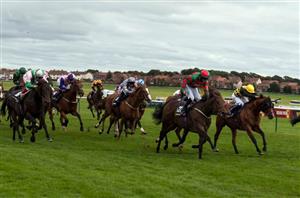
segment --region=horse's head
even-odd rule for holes
[[[262,95],[261,95],[256,99],[257,105],[259,107],[257,107],[259,111],[261,111],[266,115],[267,115],[269,119],[275,118],[274,117],[273,110],[274,106],[273,102],[272,102],[270,97],[265,97]]]
[[[82,82],[78,80],[74,80],[71,84],[71,88],[69,89],[73,90],[81,97],[84,95],[83,86]]]
[[[46,103],[44,104],[49,105],[51,102],[52,98],[53,90],[49,84],[44,79],[40,79],[37,84],[38,86],[36,90],[37,90],[37,92],[42,99],[43,103]]]
[[[135,94],[137,98],[142,101],[142,100],[146,100],[147,102],[151,102],[151,97],[148,90],[145,86],[141,86],[141,85],[137,87],[134,96]]]
[[[226,111],[225,106],[225,102],[221,94],[218,90],[213,88],[209,88],[209,97],[206,102],[210,104],[208,104],[211,108],[212,114],[217,114],[222,113]]]

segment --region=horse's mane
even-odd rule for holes
[[[255,102],[260,99],[262,99],[267,98],[262,94],[261,94],[257,97],[256,97],[245,104],[245,107],[251,105]]]

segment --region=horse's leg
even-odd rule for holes
[[[160,130],[160,135],[158,139],[156,139],[157,145],[156,152],[159,153],[160,149],[160,145],[162,140],[166,137],[167,133],[175,128],[175,126],[167,124],[163,122],[161,132]]]
[[[62,110],[60,113],[60,119],[61,125],[64,129],[66,127],[66,123],[65,125],[66,119],[67,121],[66,115]]]
[[[109,114],[106,110],[105,112],[102,116],[102,117],[99,121],[95,126],[95,128],[98,128],[102,122],[106,121],[105,120],[109,115]],[[102,129],[102,133],[103,131],[105,129]]]
[[[107,133],[108,135],[112,126],[115,121],[114,117],[112,116],[111,115],[110,120],[109,126],[107,130]],[[103,123],[104,123],[104,122],[103,121]]]
[[[185,140],[189,131],[188,129],[184,129],[184,132],[182,137],[178,143],[175,143],[174,142],[173,147],[176,147],[181,146],[182,148],[184,141],[185,143]]]
[[[263,151],[266,152],[267,150],[267,145],[264,132],[262,130],[258,125],[255,129],[254,127],[254,131],[258,133],[262,136],[263,144]]]
[[[40,120],[41,125],[43,128],[45,132],[46,137],[49,142],[50,142],[54,141],[52,139],[49,135],[47,127],[45,120],[45,115],[43,115]]]
[[[73,111],[75,112],[72,112],[72,115],[76,116],[78,119],[80,123],[80,131],[84,131],[82,120],[80,115],[77,111]]]
[[[165,139],[165,145],[163,149],[166,150],[168,149],[168,138],[166,134]]]
[[[248,135],[255,146],[256,148],[256,150],[260,156],[261,155],[263,154],[260,150],[257,144],[257,142],[249,126],[247,129],[248,130],[246,130]]]
[[[224,119],[219,116],[217,116],[216,125],[216,132],[214,136],[214,140],[213,151],[217,152],[220,150],[217,147],[217,142],[220,134],[222,130],[225,125],[225,123]]]
[[[138,127],[139,127],[142,134],[143,135],[147,134],[147,133],[144,129],[141,123],[141,119],[140,118],[137,122]]]
[[[231,127],[232,135],[232,143],[234,150],[236,154],[239,154],[236,144],[236,140],[237,130],[232,128]]]
[[[138,120],[134,119],[131,124],[131,134],[135,134],[135,132],[137,121]],[[128,121],[129,123],[131,122],[129,121]]]
[[[207,139],[207,133],[205,132],[200,132],[199,135],[199,151],[198,155],[199,159],[202,159],[202,155],[203,145],[206,141]]]
[[[89,106],[89,108],[92,114],[93,118],[95,118],[95,115],[93,111],[93,107],[91,106]]]
[[[52,130],[55,130],[55,124],[53,120],[53,115],[52,108],[49,108],[48,110],[49,118],[51,122],[52,126]]]
[[[126,126],[127,128],[126,121],[124,123],[124,119],[121,119],[120,124],[119,130],[117,135],[116,133],[115,136],[116,138],[117,136],[119,140],[121,136],[121,133],[122,135],[124,124],[125,126],[125,135],[127,138],[127,130]]]

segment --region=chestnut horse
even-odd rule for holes
[[[200,101],[192,105],[186,117],[181,116],[176,114],[177,108],[180,106],[181,102],[180,98],[178,96],[170,97],[166,103],[162,106],[156,109],[156,110],[153,114],[153,118],[157,121],[157,125],[162,122],[162,127],[159,138],[157,140],[157,154],[160,150],[160,145],[162,140],[166,137],[167,133],[175,129],[184,129],[184,134],[180,141],[177,145],[179,145],[183,143],[189,131],[193,132],[198,133],[199,137],[199,145],[197,145],[199,152],[198,156],[200,160],[202,157],[202,148],[204,144],[208,138],[207,131],[211,123],[210,115],[224,112],[224,101],[219,91],[215,89],[209,88],[209,98],[205,101]]]
[[[269,97],[265,97],[262,95],[256,98],[245,104],[245,105],[239,113],[232,117],[227,117],[222,115],[218,115],[216,121],[216,132],[214,138],[214,150],[218,152],[217,145],[217,141],[220,134],[224,126],[228,126],[231,130],[232,134],[232,143],[235,153],[237,154],[239,153],[236,144],[236,139],[237,129],[240,130],[246,131],[249,137],[255,146],[259,155],[263,154],[258,147],[257,142],[252,132],[253,131],[257,132],[262,136],[263,144],[263,151],[267,151],[267,145],[264,133],[260,127],[260,120],[261,122],[260,112],[263,112],[270,120],[274,117],[273,113],[273,109],[274,105]]]
[[[87,96],[87,100],[89,105],[88,108],[91,112],[93,117],[95,117],[93,110],[94,107],[97,114],[97,120],[99,120],[103,109],[105,108],[105,97],[103,100],[103,88],[102,86],[98,86],[97,85],[95,93],[94,91],[89,92],[89,94]]]
[[[122,123],[126,124],[125,125],[125,131],[127,136],[127,128],[129,125],[131,129],[131,133],[134,133],[136,125],[136,122],[141,118],[140,115],[140,106],[144,101],[145,100],[149,102],[150,100],[148,93],[145,87],[146,86],[139,86],[138,88],[123,101],[121,103],[118,107],[113,107],[112,104],[115,99],[118,95],[118,93],[113,94],[107,97],[107,99],[105,105],[105,112],[98,124],[97,123],[96,127],[100,125],[102,122],[102,130],[98,131],[100,135],[104,130],[104,121],[109,115],[110,117],[110,124],[107,133],[109,133],[111,127],[115,122],[115,132],[116,136],[120,137],[123,127],[122,128]],[[120,133],[119,130],[118,121],[121,117],[122,121],[120,129]]]
[[[72,83],[71,84],[70,89],[62,94],[62,98],[57,102],[52,102],[53,106],[57,109],[58,112],[60,112],[60,121],[63,128],[67,127],[69,121],[68,120],[66,116],[66,114],[67,114],[71,113],[72,115],[77,117],[80,123],[80,131],[84,131],[82,120],[80,115],[77,111],[77,96],[78,94],[81,98],[84,94],[83,89],[82,90],[83,85],[82,84],[79,80],[76,80]],[[50,119],[52,123],[52,128],[55,129],[55,126],[53,120],[53,116],[50,110],[49,113],[50,115],[51,113]]]

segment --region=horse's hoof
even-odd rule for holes
[[[117,137],[119,136],[116,134],[114,134],[115,139]]]
[[[30,140],[33,144],[35,141],[35,137],[33,136],[31,136]]]
[[[155,141],[157,144],[159,142],[159,138],[158,137]]]
[[[262,152],[257,153],[261,156],[265,154]]]
[[[24,140],[22,139],[18,141],[20,142],[18,143],[24,143]]]
[[[219,152],[219,149],[218,148],[214,148],[213,151],[214,152]]]
[[[192,145],[192,148],[196,149],[199,148],[199,145]]]
[[[93,127],[98,128],[99,126],[99,124],[97,124]]]
[[[172,147],[178,147],[179,144],[178,143],[174,143],[173,142]]]
[[[168,149],[168,146],[166,144],[163,149],[166,150]]]
[[[83,132],[84,130],[84,128],[82,127],[80,127],[80,131]]]
[[[181,151],[183,148],[183,144],[179,144],[181,145],[178,145],[178,149]]]
[[[48,138],[48,141],[51,142],[54,140],[52,138]]]
[[[55,131],[57,129],[54,127],[52,127],[52,131]]]
[[[267,148],[263,148],[263,151],[266,152],[267,150]]]
[[[141,132],[141,135],[147,135],[147,132],[143,131],[145,132]]]

